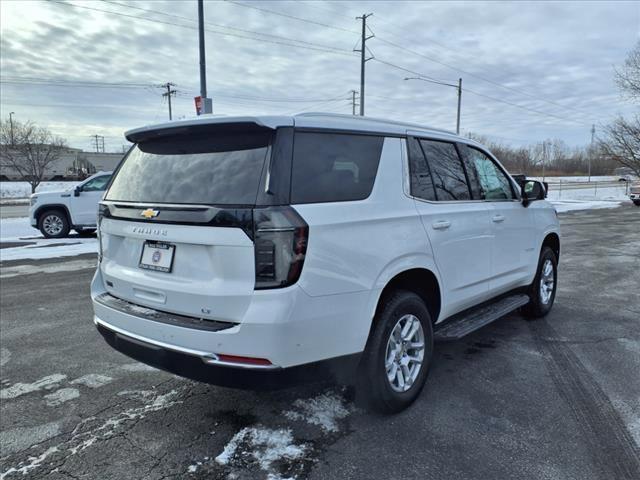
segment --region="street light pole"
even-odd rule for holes
[[[198,16],[199,38],[199,55],[200,77],[200,93],[202,104],[202,113],[212,113],[212,104],[211,99],[207,98],[206,73],[205,41],[204,30],[204,11],[203,0],[198,0]]]
[[[459,78],[457,85],[421,77],[407,77],[403,80],[419,80],[440,85],[452,87],[457,89],[457,104],[456,127],[456,134],[460,135],[460,123],[461,111],[462,89],[462,78]]]

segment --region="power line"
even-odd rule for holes
[[[342,94],[334,98],[327,101],[316,104],[310,106],[292,113],[301,113],[306,111],[310,111],[316,108],[337,102],[342,101],[348,100],[350,99],[346,96],[351,94],[351,91]]]
[[[421,57],[433,62],[449,68],[494,85],[514,92],[555,106],[564,109],[572,110],[592,118],[592,114],[571,106],[563,105],[553,101],[545,99],[513,87],[511,87],[471,72],[459,68],[403,46],[385,39],[378,36],[377,39],[381,42]],[[327,24],[288,14],[260,7],[249,5],[232,0],[226,0],[230,3],[264,12],[307,23],[314,24],[340,31],[358,34],[358,32],[333,25]],[[455,52],[452,48],[434,40],[430,40],[434,43],[448,50]],[[387,20],[382,19],[388,23],[394,23]],[[328,11],[328,9],[322,8],[322,10]],[[335,12],[330,12],[335,15]]]
[[[154,84],[140,83],[106,82],[78,80],[54,79],[49,79],[30,77],[2,76],[0,79],[0,83],[13,84],[22,84],[45,85],[71,87],[112,88],[121,88],[125,89],[132,88],[140,88],[157,87],[159,86]]]
[[[573,122],[578,124],[587,125],[583,122],[569,117],[562,117],[557,115],[521,105],[477,92],[464,87],[463,91],[482,97],[518,108],[542,115],[552,117],[560,120]],[[424,76],[422,73],[388,62],[375,57],[374,60],[379,63],[410,73],[420,76]]]
[[[284,36],[265,33],[253,30],[246,29],[205,21],[204,24],[222,28],[238,31],[250,34],[258,35],[293,42],[324,48],[334,49],[337,51],[347,52],[347,50],[297,39]],[[99,0],[104,3],[116,5],[122,7],[128,8],[172,18],[193,22],[197,22],[197,19],[193,19],[188,17],[172,14],[157,10],[143,8],[131,5],[121,3],[110,0]]]
[[[266,13],[268,13],[299,21],[302,22],[316,25],[321,26],[339,31],[355,34],[359,34],[360,32],[316,21],[281,12],[276,11],[265,8],[252,5],[245,4],[237,1],[231,0],[226,0],[228,3],[239,6],[252,9]]]
[[[73,88],[84,87],[127,88],[166,88],[166,84],[108,82],[90,81],[63,79],[54,79],[31,77],[4,76],[0,78],[0,83],[31,84],[71,87]],[[284,97],[280,98],[252,96],[232,94],[221,94],[216,97],[280,103],[305,103],[320,102],[329,100],[334,97],[324,98],[288,98]],[[180,97],[188,94],[182,92],[177,92]]]
[[[323,46],[315,47],[303,45],[296,43],[291,43],[252,37],[249,36],[209,29],[204,29],[208,32],[219,35],[252,40],[258,40],[261,42],[275,44],[292,47],[346,56],[354,56],[347,50],[342,50],[329,46]],[[121,12],[117,12],[91,7],[84,5],[72,4],[57,0],[48,0],[52,3],[69,7],[85,9],[125,17],[137,20],[168,25],[175,26],[192,30],[197,30],[198,26],[193,26],[185,25],[154,19],[126,14]],[[296,42],[296,40],[291,41]]]
[[[574,107],[563,105],[553,101],[545,99],[521,90],[508,86],[474,73],[459,68],[403,46],[393,42],[384,39],[378,36],[377,40],[381,42],[394,47],[421,57],[432,62],[462,73],[466,75],[483,81],[499,87],[540,101],[545,102],[560,108],[572,110],[591,117],[592,115]]]

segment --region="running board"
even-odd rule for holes
[[[440,342],[447,342],[456,341],[513,311],[522,306],[526,305],[530,300],[527,294],[516,294],[505,297],[481,307],[454,316],[443,324],[435,326],[435,341]]]

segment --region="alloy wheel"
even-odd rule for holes
[[[421,370],[424,358],[425,348],[425,337],[421,322],[416,316],[407,313],[399,319],[391,332],[387,345],[385,359],[385,366],[387,378],[392,389],[397,392],[405,392],[409,390],[416,380]]]
[[[554,271],[554,267],[552,262],[550,259],[546,259],[544,263],[541,271],[540,282],[540,298],[541,302],[545,305],[549,303],[553,294],[555,285]]]
[[[63,221],[58,215],[52,215],[47,215],[44,219],[42,224],[44,229],[48,235],[55,236],[59,235],[62,231],[64,226]]]

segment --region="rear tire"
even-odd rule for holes
[[[366,408],[381,413],[395,413],[403,410],[413,403],[423,388],[429,371],[433,350],[433,334],[431,317],[423,300],[413,292],[402,290],[397,290],[384,300],[374,320],[374,324],[359,366],[356,385],[356,397],[358,402]]]
[[[640,208],[640,200],[633,200],[634,205],[639,206]]]
[[[45,238],[63,238],[67,236],[70,230],[69,222],[65,213],[60,210],[55,209],[51,210],[47,210],[40,215],[38,223],[38,227]]]
[[[528,293],[531,301],[523,307],[523,312],[527,317],[534,318],[544,317],[551,309],[554,302],[557,289],[557,259],[553,250],[546,245],[542,250],[539,260],[537,271],[533,283],[529,286]]]
[[[76,230],[79,236],[84,237],[90,237],[96,234],[96,229],[90,228],[85,228],[87,229],[82,229]]]

